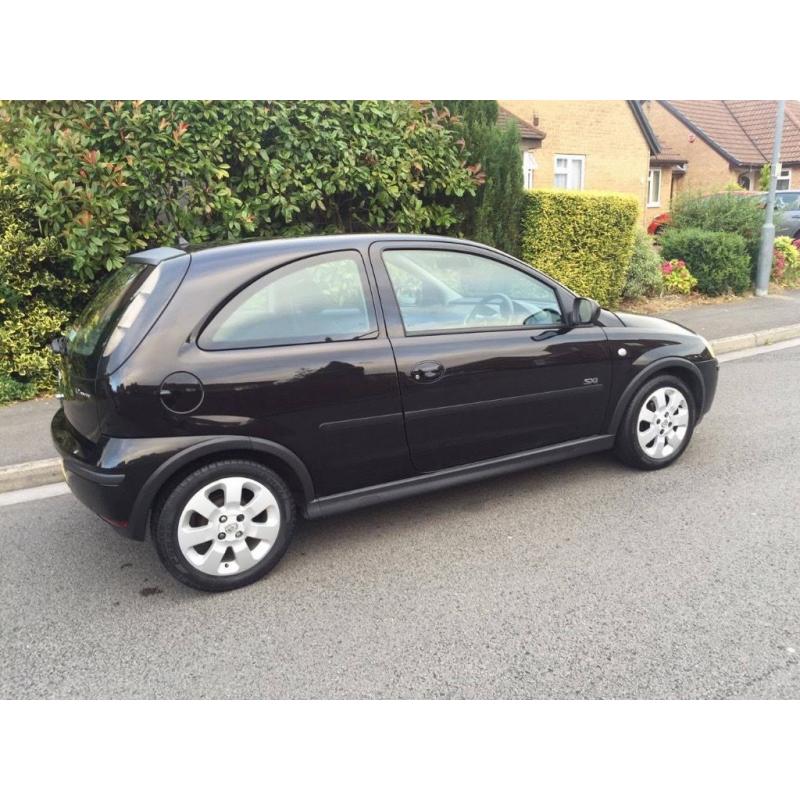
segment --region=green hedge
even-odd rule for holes
[[[741,235],[734,233],[709,231],[695,228],[669,229],[662,235],[660,240],[662,255],[665,260],[676,259],[683,260],[698,281],[697,288],[700,292],[711,295],[717,295],[730,292],[739,293],[748,289],[750,285],[750,258],[746,241]]]
[[[603,305],[612,305],[619,300],[633,252],[635,231],[639,210],[636,199],[630,195],[602,192],[582,192],[546,189],[527,192],[523,211],[522,258],[537,268],[551,275],[577,293],[594,298]]]

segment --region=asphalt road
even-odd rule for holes
[[[300,526],[290,552],[266,580],[238,592],[215,596],[196,593],[175,583],[158,563],[151,546],[120,539],[69,496],[0,508],[0,697],[317,698],[800,698],[800,425],[800,347],[723,364],[717,403],[681,461],[666,471],[639,474],[601,455]]]

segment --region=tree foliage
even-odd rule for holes
[[[130,102],[9,102],[0,107],[0,137],[5,143],[8,162],[25,198],[31,202],[43,234],[55,236],[62,255],[81,277],[91,278],[100,271],[117,268],[129,252],[184,236],[191,241],[300,235],[353,231],[450,232],[459,229],[458,199],[476,192],[475,170],[468,167],[449,122],[432,104],[382,101],[216,102],[186,101]]]
[[[38,232],[32,210],[15,185],[9,182],[7,174],[0,172],[0,374],[6,386],[3,396],[11,396],[11,388],[20,377],[38,389],[50,388],[53,382],[55,357],[45,346],[46,342],[59,332],[68,319],[76,298],[85,287],[70,271],[56,263],[58,248],[54,237],[42,237]]]
[[[453,125],[463,138],[466,158],[481,169],[476,175],[482,182],[476,193],[464,200],[464,232],[466,236],[518,256],[520,252],[521,218],[523,206],[523,173],[519,131],[513,121],[502,127],[497,124],[498,106],[496,100],[476,101],[441,101],[440,105],[452,114]]]

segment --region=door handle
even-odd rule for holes
[[[410,376],[414,382],[432,382],[442,377],[445,371],[443,365],[434,361],[425,361],[414,366],[410,372]]]

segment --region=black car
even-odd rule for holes
[[[714,398],[719,367],[706,340],[684,328],[659,319],[607,311],[515,258],[488,247],[462,240],[409,235],[344,235],[151,250],[130,256],[123,267],[109,276],[71,331],[52,345],[62,356],[62,406],[52,421],[53,438],[63,459],[66,479],[75,496],[123,534],[141,541],[150,530],[163,564],[179,581],[209,591],[233,589],[258,579],[279,561],[289,543],[298,510],[309,519],[613,447],[625,463],[644,469],[659,469],[678,459]]]

